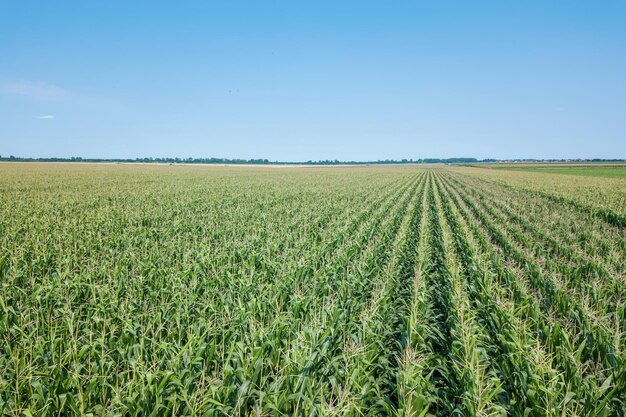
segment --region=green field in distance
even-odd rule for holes
[[[555,163],[553,164],[493,164],[479,165],[483,167],[494,169],[513,170],[520,171],[537,172],[555,174],[561,174],[587,176],[614,178],[626,178],[626,164],[565,164]]]

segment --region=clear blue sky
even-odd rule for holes
[[[185,1],[177,2],[0,0],[0,154],[23,156],[143,157],[150,156],[265,158],[272,160],[338,159],[343,160],[472,156],[480,158],[626,157],[626,1],[430,1],[426,2],[346,1],[219,1]]]

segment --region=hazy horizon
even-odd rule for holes
[[[119,158],[115,157],[108,158],[88,157],[83,157],[79,155],[68,157],[51,156],[47,157],[38,157],[18,155],[6,155],[0,154],[0,162],[95,162],[142,162],[169,163],[174,161],[178,163],[209,164],[329,164],[384,164],[388,163],[395,164],[412,164],[471,163],[475,162],[480,163],[517,161],[542,162],[540,161],[551,162],[575,161],[587,162],[610,163],[626,161],[626,159],[618,157],[612,158],[509,158],[503,159],[494,158],[456,157],[443,158],[435,157],[424,157],[391,159],[349,160],[328,159],[322,160],[274,160],[266,158],[226,158],[210,156],[200,157],[187,157],[175,156],[153,157],[148,156],[140,157]]]
[[[626,3],[546,2],[501,3],[319,2],[304,5],[287,2],[191,2],[176,6],[159,2],[143,3],[41,2],[0,0],[0,155],[27,157],[139,158],[152,157],[267,159],[274,161],[336,160],[361,161],[465,157],[505,159],[624,159],[626,153]]]

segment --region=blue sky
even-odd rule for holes
[[[274,1],[196,1],[172,2],[0,0],[0,155],[24,156],[143,157],[153,156],[255,158],[292,161],[318,159],[363,160],[464,156],[506,158],[626,157],[626,1],[496,1],[492,2]]]

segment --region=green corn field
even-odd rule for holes
[[[626,179],[467,167],[425,166],[280,168],[165,165],[0,163],[0,413],[5,416],[536,416],[626,416]]]

